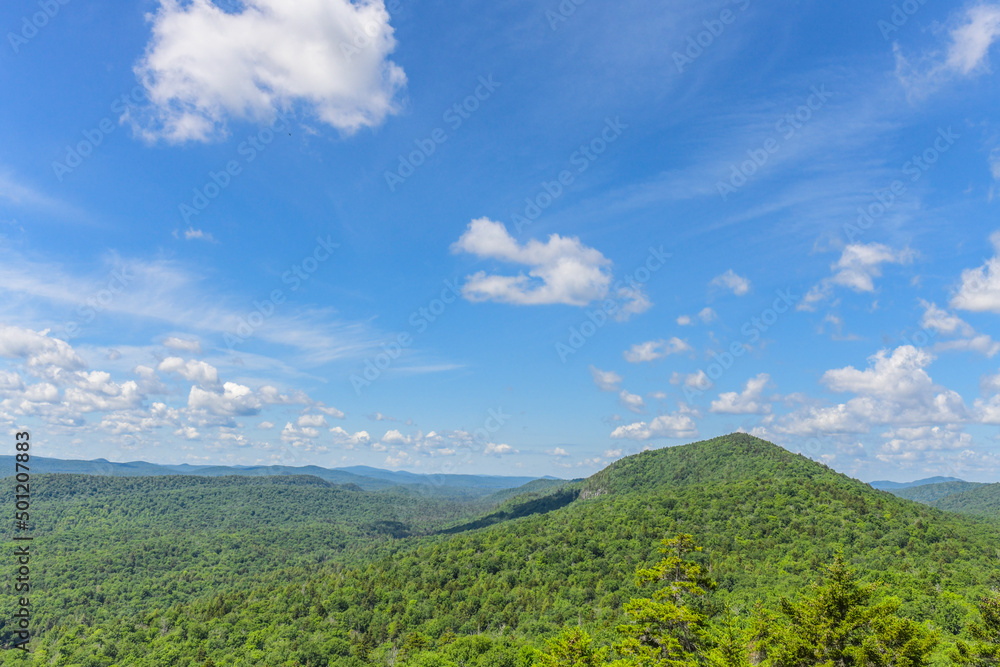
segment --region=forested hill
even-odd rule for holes
[[[975,604],[991,588],[1000,587],[997,552],[1000,523],[952,514],[893,496],[752,436],[736,434],[688,445],[646,452],[619,461],[586,480],[550,488],[536,484],[531,493],[467,518],[456,508],[451,519],[400,539],[388,537],[375,550],[349,547],[360,536],[348,511],[340,522],[315,521],[281,534],[284,553],[310,553],[310,561],[293,561],[251,578],[201,576],[212,589],[192,591],[184,576],[167,601],[143,583],[145,569],[121,570],[116,596],[146,592],[125,606],[99,603],[93,573],[83,586],[71,567],[47,579],[37,612],[51,619],[31,658],[7,650],[1,661],[64,665],[275,665],[528,667],[564,627],[590,630],[597,642],[610,646],[630,600],[648,594],[637,584],[636,568],[656,563],[661,539],[686,532],[705,550],[695,557],[718,587],[697,604],[714,627],[750,628],[750,609],[779,618],[782,596],[800,599],[840,551],[864,580],[881,584],[873,594],[888,604],[896,597],[901,617],[936,628],[941,642],[933,652],[933,664],[949,664],[948,653],[978,614]],[[125,493],[111,506],[105,500],[64,510],[85,526],[88,554],[117,560],[115,521],[149,503],[146,497]],[[257,550],[241,555],[239,539],[226,538],[227,558],[222,562],[204,539],[182,554],[192,572],[213,572],[227,562],[258,564],[280,552],[268,537],[272,523],[252,531]],[[337,558],[323,559],[324,540],[334,534],[343,542]],[[353,493],[367,507],[358,518],[369,523],[377,494]],[[296,497],[288,486],[279,494],[233,500],[269,506],[267,498]],[[164,523],[155,525],[161,540],[182,534]],[[74,601],[73,615],[49,607],[61,599]],[[185,502],[195,503],[211,484],[184,493]],[[427,504],[405,515],[417,518],[437,510]],[[209,534],[209,528],[198,528],[190,539]],[[348,493],[334,488],[313,493]],[[160,558],[175,558],[167,549]]]
[[[932,503],[936,507],[947,511],[1000,518],[1000,484],[983,484],[959,493],[949,494]]]
[[[955,481],[937,483],[887,490],[891,493],[903,498],[937,506],[936,502],[948,496],[959,494],[989,485],[975,482]]]

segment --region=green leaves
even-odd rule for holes
[[[995,591],[980,601],[979,610],[983,621],[974,623],[969,628],[969,634],[976,640],[971,645],[961,641],[957,643],[956,648],[952,655],[953,660],[959,664],[975,667],[995,667],[1000,664],[1000,592]]]
[[[878,584],[861,584],[839,553],[826,569],[825,582],[812,587],[812,592],[794,603],[785,598],[781,599],[781,610],[785,622],[771,629],[764,628],[757,645],[768,657],[772,667],[802,667],[810,665],[885,667],[920,667],[928,663],[930,653],[938,643],[935,633],[914,621],[896,616],[900,603],[893,597],[874,600]]]

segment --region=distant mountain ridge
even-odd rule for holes
[[[888,491],[949,482],[965,482],[959,478],[949,477],[937,476],[935,477],[927,478],[910,482],[897,482],[882,480],[870,482],[869,485],[876,489]]]
[[[318,466],[236,466],[177,464],[158,464],[142,461],[112,462],[102,458],[93,460],[70,460],[42,457],[32,457],[32,473],[62,473],[107,476],[146,476],[189,475],[210,477],[233,476],[265,476],[310,475],[338,485],[353,484],[368,492],[397,486],[418,489],[431,487],[465,491],[475,491],[482,495],[519,487],[539,479],[556,479],[551,477],[545,477],[454,474],[421,474],[404,471],[391,471],[365,466],[355,466],[344,468],[326,468]],[[14,471],[14,456],[0,456],[0,464],[7,470]]]

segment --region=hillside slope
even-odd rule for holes
[[[959,493],[947,495],[933,502],[933,506],[946,511],[997,518],[1000,518],[1000,484],[982,484]]]
[[[960,481],[951,481],[949,482],[938,483],[887,490],[892,494],[902,498],[926,504],[932,504],[941,499],[951,495],[960,494],[985,485],[981,483]]]
[[[704,565],[719,584],[714,604],[731,603],[744,610],[758,600],[773,608],[779,596],[804,589],[839,549],[870,579],[901,599],[903,615],[939,626],[946,644],[962,630],[978,594],[1000,584],[996,561],[997,523],[950,514],[887,494],[750,435],[736,434],[689,445],[652,451],[623,459],[588,479],[554,489],[550,503],[540,502],[539,511],[456,534],[411,538],[391,543],[385,555],[313,568],[291,567],[276,573],[263,585],[219,591],[215,597],[144,614],[141,624],[125,618],[93,624],[63,620],[45,639],[46,651],[80,662],[99,651],[113,650],[122,665],[176,664],[179,656],[205,655],[219,665],[266,664],[369,664],[382,662],[408,642],[450,642],[457,636],[481,637],[503,635],[512,641],[536,643],[566,624],[586,624],[599,634],[608,632],[620,621],[622,605],[638,593],[633,575],[636,566],[656,560],[659,539],[681,532],[692,533],[705,548]],[[527,502],[546,501],[544,493]],[[577,500],[563,502],[574,491]]]

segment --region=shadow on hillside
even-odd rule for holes
[[[513,519],[539,514],[544,514],[561,508],[568,505],[578,498],[579,493],[578,489],[559,490],[552,494],[516,505],[506,510],[493,513],[475,521],[448,528],[437,532],[437,534],[454,534],[485,527]]]

